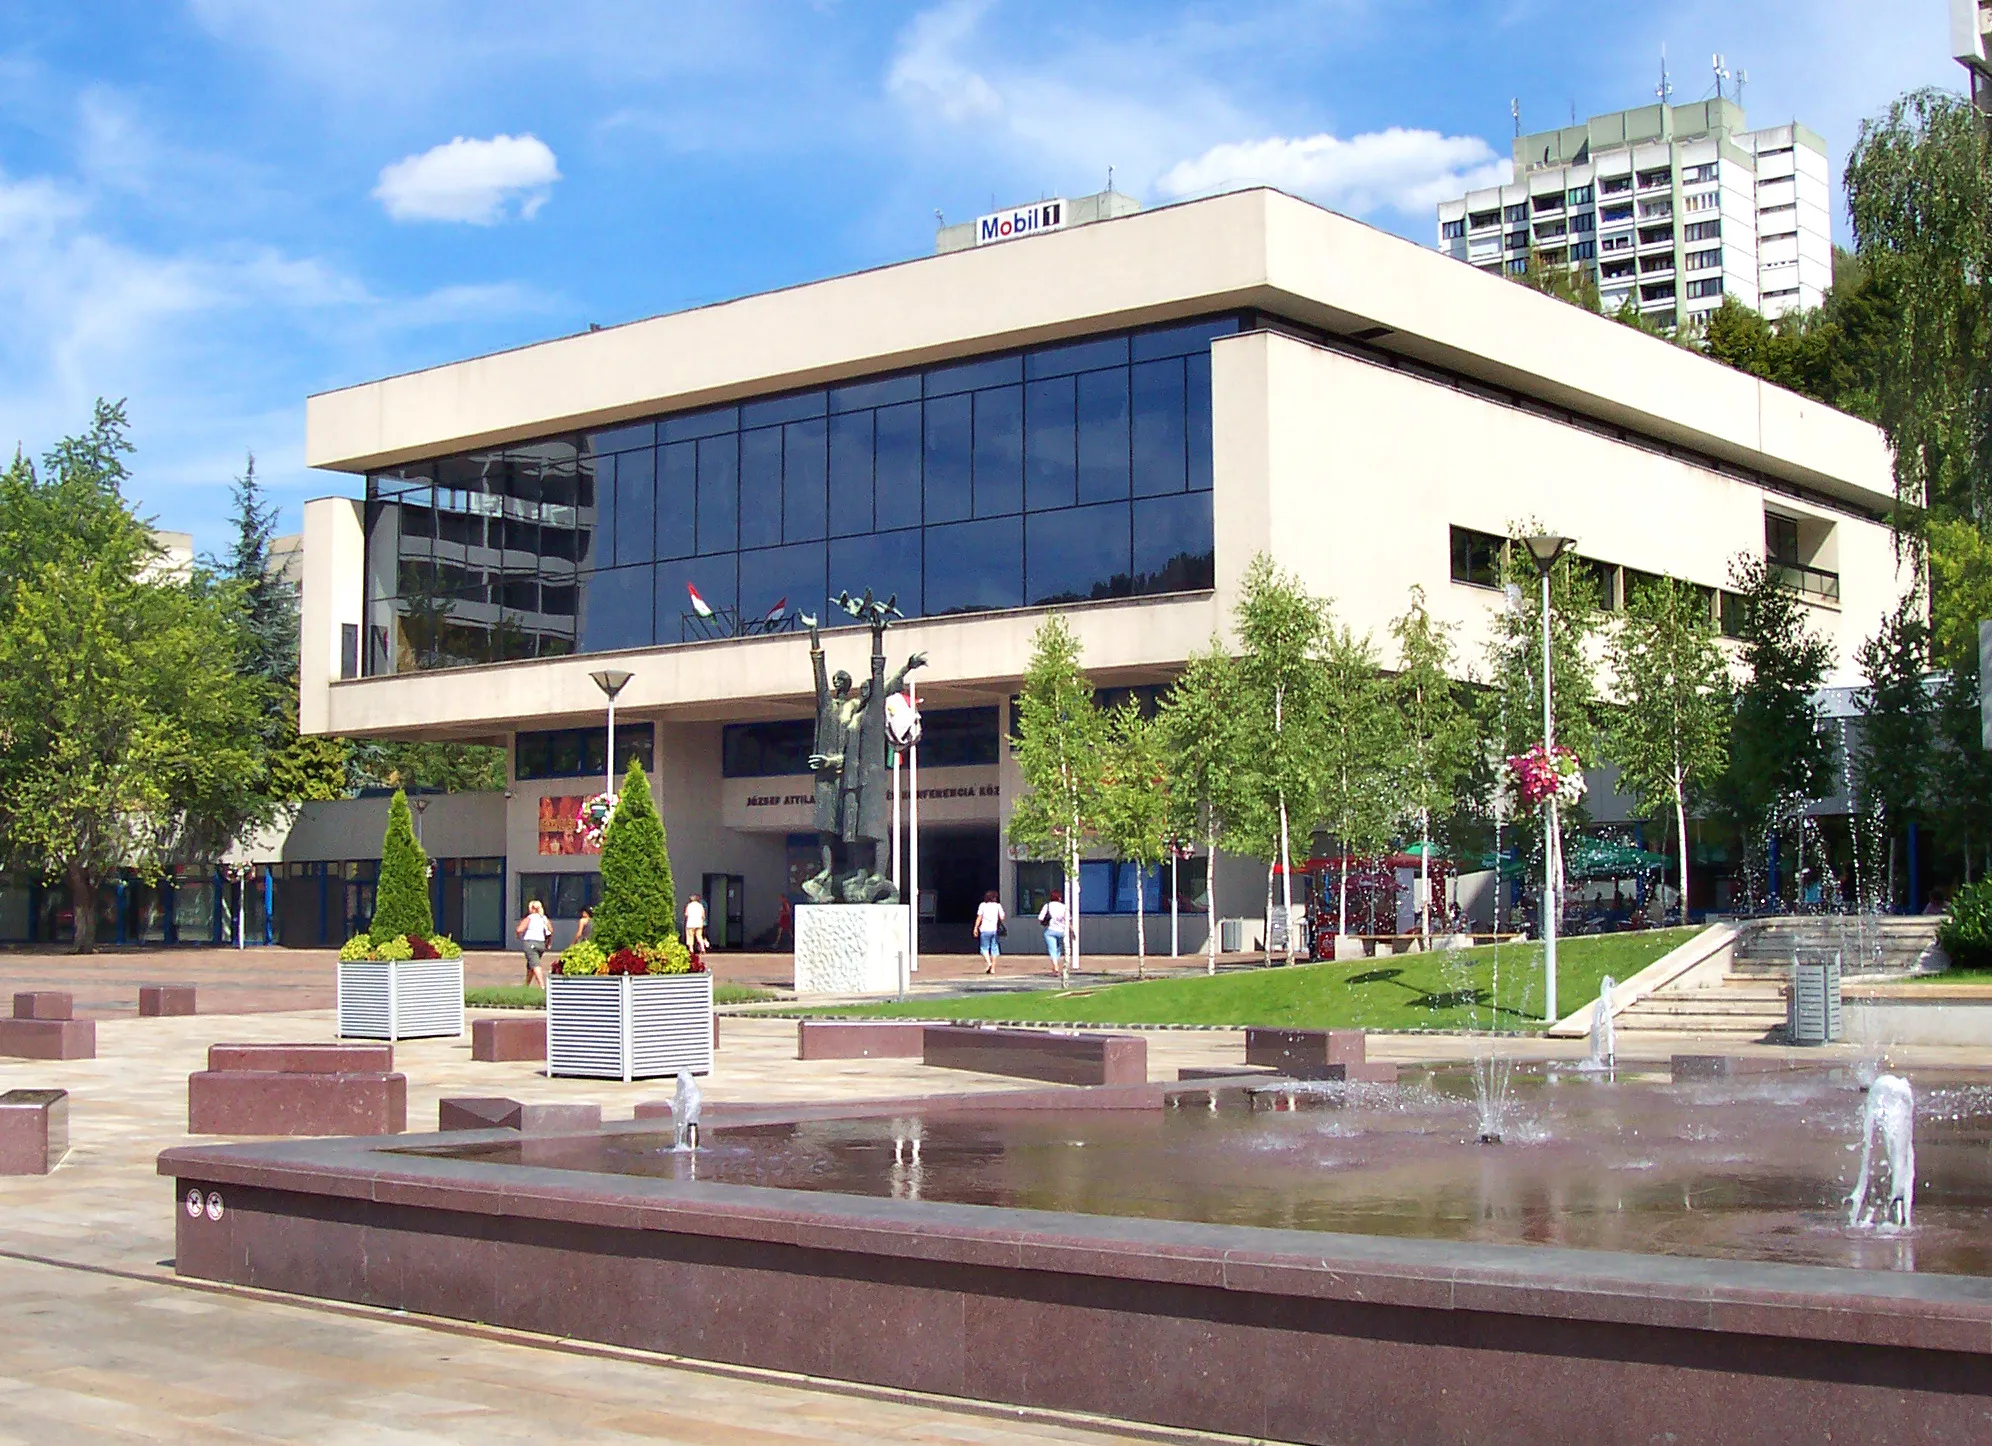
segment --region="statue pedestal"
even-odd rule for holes
[[[897,995],[903,963],[909,947],[910,906],[904,904],[805,904],[795,907],[794,987],[796,994]]]

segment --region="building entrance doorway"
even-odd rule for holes
[[[977,907],[986,893],[1000,889],[1000,832],[995,826],[966,826],[920,829],[921,948],[923,952],[973,953],[977,946],[971,932]]]
[[[744,876],[707,873],[702,876],[701,894],[707,909],[706,937],[709,947],[716,950],[744,948]]]

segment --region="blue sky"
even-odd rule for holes
[[[1957,85],[1941,0],[1698,0],[1630,6],[1503,0],[1286,0],[1258,5],[951,0],[938,4],[637,0],[15,0],[0,21],[0,437],[36,453],[86,420],[93,396],[128,397],[137,445],[135,498],[160,521],[213,549],[225,541],[226,486],[250,450],[294,527],[302,499],[358,486],[302,466],[303,397],[312,392],[512,345],[930,252],[936,209],[953,221],[1028,198],[1099,190],[1107,177],[1150,204],[1262,179],[1429,244],[1434,200],[1503,168],[1514,96],[1530,129],[1651,100],[1665,43],[1679,103],[1709,94],[1711,51],[1748,70],[1752,122],[1798,118],[1827,136],[1839,165],[1861,119],[1915,84]]]

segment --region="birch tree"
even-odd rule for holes
[[[1421,843],[1420,871],[1424,894],[1420,928],[1424,947],[1429,950],[1431,939],[1430,853],[1433,816],[1450,817],[1457,807],[1460,781],[1472,762],[1474,735],[1471,717],[1461,700],[1458,685],[1450,675],[1454,657],[1448,627],[1434,619],[1427,608],[1422,588],[1413,586],[1408,610],[1390,625],[1398,650],[1398,669],[1388,688],[1399,726],[1398,798],[1407,819],[1417,824]]]
[[[1166,859],[1170,844],[1170,789],[1160,728],[1142,715],[1138,702],[1131,697],[1107,717],[1105,762],[1098,811],[1100,840],[1112,850],[1119,862],[1136,866],[1137,977],[1145,976],[1145,883],[1148,868]]]
[[[1397,729],[1381,667],[1368,635],[1358,639],[1348,627],[1330,628],[1324,662],[1323,735],[1320,814],[1343,852],[1336,900],[1337,936],[1347,935],[1347,876],[1349,855],[1372,856],[1387,849],[1394,821],[1391,804],[1391,771],[1398,745]]]
[[[1271,964],[1274,868],[1280,880],[1280,906],[1289,922],[1285,932],[1287,963],[1296,955],[1292,926],[1292,837],[1297,827],[1305,840],[1314,822],[1311,806],[1318,801],[1325,677],[1321,666],[1329,629],[1326,604],[1261,554],[1247,566],[1233,620],[1240,644],[1238,733],[1240,773],[1235,791],[1245,827],[1264,845],[1268,859],[1266,963]]]
[[[1215,904],[1217,846],[1225,828],[1226,804],[1238,776],[1236,725],[1238,706],[1238,669],[1218,638],[1213,637],[1207,649],[1191,656],[1184,671],[1162,699],[1157,721],[1164,744],[1172,784],[1169,795],[1175,836],[1201,839],[1205,846],[1206,968],[1214,975],[1218,939]]]
[[[1017,702],[1019,733],[1014,755],[1026,789],[1013,810],[1008,829],[1011,843],[1030,858],[1059,861],[1064,872],[1069,920],[1063,974],[1075,968],[1080,950],[1080,854],[1097,830],[1106,733],[1092,685],[1081,668],[1079,644],[1061,614],[1047,616],[1035,635],[1031,660]]]
[[[1620,786],[1652,813],[1670,808],[1681,849],[1678,877],[1683,923],[1687,918],[1690,878],[1690,852],[1686,831],[1686,810],[1690,800],[1726,767],[1732,702],[1729,677],[1706,601],[1698,591],[1678,579],[1665,578],[1633,588],[1623,620],[1607,641],[1607,659],[1615,678],[1618,706],[1608,711],[1604,721],[1610,755],[1620,768]]]

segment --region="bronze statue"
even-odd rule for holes
[[[822,870],[802,885],[804,893],[815,903],[897,902],[894,882],[878,869],[879,849],[890,841],[885,714],[885,696],[901,690],[908,673],[926,664],[925,654],[915,653],[890,678],[885,674],[884,635],[891,617],[899,616],[895,596],[879,603],[867,588],[862,601],[841,593],[836,602],[847,614],[870,625],[872,637],[871,675],[854,693],[850,673],[840,670],[828,677],[816,618],[804,616],[810,639],[817,707],[814,749],[808,761],[814,776],[814,824],[821,848]]]

